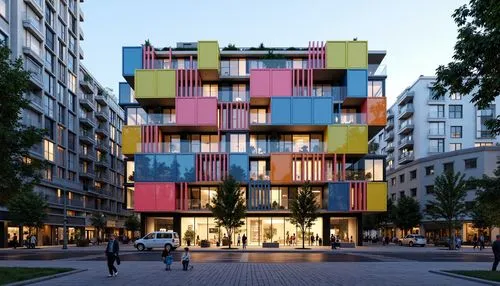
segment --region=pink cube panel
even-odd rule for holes
[[[174,211],[176,208],[176,188],[175,183],[156,183],[156,211]]]
[[[285,96],[287,97],[292,96],[292,69],[277,69],[271,71],[271,90],[270,92],[271,96]]]
[[[270,97],[270,70],[264,70],[252,69],[250,73],[250,96],[253,97]]]
[[[134,205],[135,211],[151,212],[174,211],[176,208],[176,188],[175,183],[135,183],[134,198]]]
[[[198,97],[197,100],[197,125],[208,126],[217,126],[217,98],[212,97],[210,98]]]
[[[194,126],[197,125],[196,115],[197,111],[196,103],[197,99],[193,97],[194,98],[176,98],[175,106],[176,112],[176,125],[190,125]]]

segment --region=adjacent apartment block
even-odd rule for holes
[[[387,155],[387,178],[389,185],[389,197],[395,201],[403,195],[410,196],[417,198],[423,208],[432,195],[433,181],[436,175],[440,175],[446,169],[463,172],[468,176],[478,177],[484,174],[492,174],[496,167],[497,153],[497,148],[476,148],[497,145],[499,138],[491,135],[485,126],[485,122],[489,119],[495,118],[500,112],[498,99],[486,109],[480,110],[470,102],[470,96],[453,95],[434,99],[431,88],[436,78],[431,76],[420,76],[414,83],[400,94],[395,103],[387,110],[387,126],[370,141],[379,144],[377,153]],[[430,239],[444,234],[444,226],[425,220],[420,228],[421,233],[426,233]],[[463,229],[465,240],[471,239],[473,233],[478,231],[472,229],[470,216],[465,222]],[[469,202],[473,201],[475,192],[471,190],[467,198]]]
[[[39,245],[52,245],[61,243],[63,238],[64,202],[65,194],[67,199],[68,238],[71,244],[78,238],[93,238],[96,234],[88,219],[92,213],[103,213],[108,219],[108,231],[116,231],[123,228],[123,166],[121,150],[121,130],[124,118],[123,110],[119,107],[116,101],[91,75],[80,63],[84,56],[79,43],[85,38],[80,24],[85,19],[81,6],[82,1],[72,0],[29,0],[24,1],[0,0],[0,38],[11,48],[13,57],[22,57],[26,70],[31,72],[31,89],[25,96],[31,100],[30,108],[22,111],[22,122],[26,125],[47,129],[47,135],[40,144],[33,146],[30,156],[48,161],[48,168],[44,170],[42,182],[35,187],[35,191],[43,194],[50,204],[49,214],[45,226],[37,232]],[[0,215],[0,247],[7,247],[15,233],[19,239],[25,238],[28,231],[10,223],[8,210],[1,208]]]
[[[175,230],[183,237],[187,230],[195,231],[196,237],[212,244],[221,241],[224,230],[218,229],[208,208],[220,182],[230,174],[239,181],[244,192],[248,211],[245,223],[238,231],[239,235],[246,234],[250,245],[260,245],[264,242],[276,241],[284,246],[286,238],[294,235],[301,241],[298,229],[289,220],[289,202],[296,198],[298,190],[305,182],[310,181],[321,215],[307,233],[320,236],[326,244],[333,233],[344,242],[361,244],[362,214],[386,211],[387,192],[383,155],[368,155],[368,140],[386,126],[385,67],[381,64],[386,51],[368,51],[368,43],[363,41],[333,41],[309,43],[309,47],[267,48],[237,48],[231,45],[221,49],[217,41],[200,41],[193,43],[178,43],[176,48],[154,48],[148,42],[143,46],[123,47],[123,75],[126,81],[120,84],[120,104],[125,110],[127,121],[123,129],[123,152],[126,157],[126,179],[127,207],[141,215],[143,233],[161,230]]]

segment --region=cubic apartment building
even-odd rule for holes
[[[31,156],[47,161],[49,165],[43,173],[43,181],[34,189],[46,197],[50,206],[46,224],[37,234],[39,245],[59,244],[63,238],[63,213],[64,193],[67,197],[67,210],[70,244],[78,237],[92,238],[95,234],[88,218],[93,212],[103,212],[108,218],[110,230],[120,226],[118,216],[123,198],[121,193],[122,177],[120,146],[120,130],[123,119],[123,112],[117,104],[93,78],[80,63],[83,58],[83,53],[79,44],[85,37],[79,23],[85,19],[78,0],[34,0],[18,1],[0,0],[0,36],[11,48],[13,57],[22,57],[26,70],[31,72],[31,89],[26,95],[31,101],[30,108],[22,111],[22,122],[26,125],[47,129],[48,133],[41,143],[34,146],[31,151]],[[1,213],[0,245],[5,248],[15,233],[20,240],[26,236],[27,230],[11,224],[8,220],[8,212],[4,207]]]
[[[331,233],[345,242],[361,243],[362,213],[386,211],[387,189],[382,156],[368,155],[368,140],[386,125],[386,100],[384,96],[385,70],[381,64],[386,51],[368,51],[366,41],[329,41],[325,43],[311,43],[306,48],[219,48],[217,41],[201,41],[197,43],[178,43],[177,48],[156,49],[149,45],[123,48],[123,75],[126,81],[120,85],[120,104],[126,110],[127,124],[123,130],[123,151],[127,158],[126,171],[127,206],[140,214],[144,233],[156,230],[175,230],[183,237],[187,230],[192,230],[202,240],[215,244],[225,231],[217,228],[208,208],[220,182],[229,174],[239,181],[244,192],[248,214],[238,233],[248,235],[250,246],[272,241],[285,245],[285,238],[294,234],[301,240],[298,229],[289,221],[289,202],[296,198],[299,187],[309,180],[322,213],[308,233],[318,235],[328,244]]]
[[[500,112],[498,99],[485,110],[478,110],[470,101],[470,96],[463,97],[455,95],[434,99],[431,89],[436,78],[431,76],[420,76],[413,84],[402,92],[398,97],[395,104],[387,110],[387,125],[371,142],[379,143],[378,154],[387,155],[387,178],[389,185],[389,197],[395,201],[404,195],[415,197],[423,209],[432,195],[432,188],[434,177],[443,173],[443,168],[447,166],[452,170],[464,173],[468,176],[477,176],[481,174],[492,174],[496,166],[496,149],[473,148],[497,145],[499,138],[491,135],[485,125],[486,120],[495,118]],[[421,233],[427,233],[430,239],[446,232],[441,224],[432,223],[426,218],[420,228]],[[463,229],[464,233],[464,239],[469,239],[473,231],[478,231],[471,228],[469,216],[465,222]],[[473,201],[475,190],[469,192],[468,201]]]

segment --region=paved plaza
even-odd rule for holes
[[[257,247],[246,252],[239,250],[229,252],[214,248],[210,250],[193,249],[192,258],[194,270],[186,272],[181,270],[179,250],[174,253],[175,262],[170,272],[164,271],[164,266],[160,260],[160,251],[152,251],[138,252],[127,246],[122,247],[121,258],[118,277],[108,278],[102,247],[74,248],[64,251],[59,248],[4,250],[0,251],[0,266],[49,267],[69,267],[86,270],[79,273],[45,281],[32,285],[197,285],[375,285],[481,285],[470,281],[430,273],[429,270],[474,269],[490,269],[492,256],[490,248],[482,252],[466,248],[459,251],[447,251],[440,248],[368,247],[333,251],[325,247],[317,247],[307,252],[303,252],[287,249],[269,252]]]

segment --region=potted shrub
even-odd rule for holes
[[[187,246],[191,246],[191,241],[194,240],[195,234],[196,233],[192,230],[188,229],[184,234],[184,239],[186,242]]]

